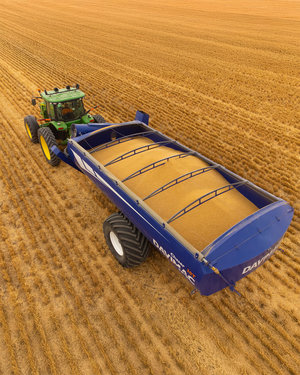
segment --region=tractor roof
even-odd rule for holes
[[[41,96],[44,100],[48,102],[55,103],[69,101],[79,99],[84,97],[85,95],[81,90],[74,88],[67,89],[65,88],[63,89],[59,89],[48,91],[44,90],[46,91],[41,92]]]

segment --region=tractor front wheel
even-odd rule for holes
[[[29,138],[32,143],[37,143],[39,142],[38,135],[39,125],[35,117],[31,115],[29,115],[24,118],[24,123],[26,132]]]
[[[38,129],[38,139],[44,155],[48,163],[52,166],[56,166],[60,163],[60,159],[55,155],[51,149],[52,146],[57,146],[57,143],[53,133],[50,128],[46,127]]]
[[[106,219],[103,225],[103,230],[106,241],[111,252],[123,267],[130,267],[137,266],[145,260],[149,253],[150,243],[142,233],[121,213],[114,213]]]
[[[101,115],[97,114],[95,115],[93,115],[93,116],[95,123],[106,123],[106,121]]]

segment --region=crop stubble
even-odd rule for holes
[[[188,6],[181,1],[167,1],[162,5],[155,1],[106,1],[99,3],[70,0],[64,3],[42,0],[32,7],[28,1],[0,1],[0,111],[1,125],[0,152],[1,162],[0,181],[1,229],[0,258],[0,373],[113,374],[233,374],[299,374],[299,249],[299,203],[297,199],[299,168],[299,104],[297,68],[299,10],[295,1],[242,2],[237,1],[191,1]],[[28,100],[35,89],[58,86],[78,82],[88,95],[87,104],[100,104],[100,111],[109,121],[125,121],[133,118],[136,108],[150,113],[153,126],[290,202],[297,211],[282,246],[284,253],[278,253],[256,272],[239,283],[242,299],[226,290],[209,297],[189,297],[190,286],[163,257],[154,251],[145,264],[134,270],[123,270],[108,253],[101,230],[101,223],[115,208],[87,179],[66,166],[53,169],[45,163],[38,145],[32,145],[26,138],[22,122],[25,115],[34,112]]]

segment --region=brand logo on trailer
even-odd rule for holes
[[[265,255],[260,259],[252,264],[244,268],[242,274],[245,274],[249,272],[263,264],[277,249],[279,245],[278,243],[277,245],[273,245],[275,246]]]

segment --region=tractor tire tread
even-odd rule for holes
[[[39,128],[40,128],[35,116],[31,115],[27,115],[24,119],[24,125],[29,138],[32,143],[39,143],[38,132]],[[31,138],[29,135],[26,128],[26,123],[29,128],[31,134]]]
[[[97,114],[93,115],[93,116],[95,123],[104,123],[108,122],[104,119],[104,117],[98,114]]]
[[[50,160],[47,159],[48,163],[53,166],[58,166],[60,163],[60,159],[55,155],[51,149],[52,146],[55,145],[57,146],[57,143],[54,135],[50,128],[46,127],[42,127],[44,128],[40,128],[38,132],[39,138],[40,140],[40,136],[41,134],[44,138],[46,142],[50,152]]]

